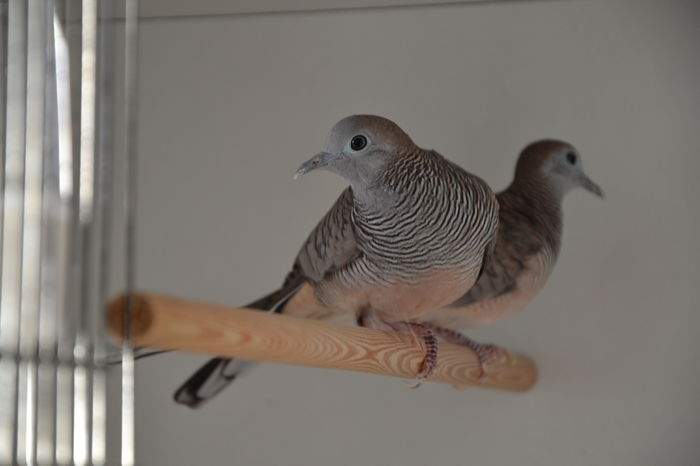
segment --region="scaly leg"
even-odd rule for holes
[[[425,380],[433,374],[437,365],[438,343],[437,339],[432,329],[424,324],[412,322],[407,322],[407,324],[413,328],[416,334],[422,338],[426,348],[426,352],[419,371],[416,382],[410,388],[418,388],[424,380]]]
[[[409,386],[412,388],[416,388],[420,386],[422,382],[433,374],[437,365],[438,343],[437,339],[431,326],[420,323],[412,322],[385,322],[378,318],[367,313],[363,313],[357,316],[357,325],[376,329],[414,335],[422,339],[425,346],[425,355],[414,383]]]
[[[437,326],[427,323],[426,326],[432,329],[435,335],[449,343],[466,346],[472,350],[476,354],[481,366],[481,374],[479,378],[479,382],[484,382],[487,377],[484,367],[504,357],[510,359],[513,357],[504,349],[492,344],[482,344],[475,341],[465,335],[451,329]]]

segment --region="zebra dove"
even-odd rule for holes
[[[421,149],[393,122],[378,116],[361,115],[344,118],[335,125],[328,136],[323,150],[301,166],[297,176],[318,169],[329,170],[346,179],[350,184],[312,232],[302,247],[282,287],[248,306],[254,308],[285,313],[299,307],[330,308],[355,314],[359,324],[379,329],[410,333],[422,338],[427,351],[418,375],[418,383],[431,375],[437,360],[437,341],[431,328],[417,321],[424,314],[451,304],[471,288],[482,268],[485,253],[494,241],[498,223],[498,206],[495,196],[486,183],[433,151]],[[217,394],[234,379],[239,370],[231,359],[217,358],[208,361],[175,392],[175,402],[195,407]]]
[[[508,188],[497,195],[499,206],[499,227],[495,246],[477,283],[464,295],[449,306],[424,315],[419,320],[430,326],[436,335],[450,342],[467,345],[477,353],[482,365],[503,354],[502,350],[493,345],[479,344],[458,333],[454,329],[474,327],[492,323],[522,310],[541,290],[553,268],[559,252],[562,232],[562,211],[561,206],[563,198],[573,188],[582,187],[601,197],[604,191],[582,171],[581,157],[574,147],[566,142],[554,140],[542,140],[530,144],[521,152],[516,167],[514,180]]]

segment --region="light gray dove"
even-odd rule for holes
[[[353,313],[360,325],[386,330],[410,333],[422,339],[426,353],[418,375],[418,383],[431,375],[437,360],[437,340],[430,326],[417,322],[422,315],[452,303],[467,292],[475,282],[483,266],[485,254],[494,241],[498,223],[498,205],[494,194],[485,182],[444,158],[436,152],[419,148],[395,123],[379,116],[359,115],[342,119],[330,131],[322,151],[301,166],[296,174],[304,174],[317,169],[325,169],[340,175],[350,184],[305,241],[281,289],[248,305],[253,308],[284,313],[299,308],[324,308]],[[204,365],[177,390],[174,397],[177,403],[195,407],[217,394],[235,378],[239,370],[230,358],[214,358]]]
[[[419,320],[431,326],[436,335],[450,342],[467,345],[475,351],[483,365],[504,352],[494,345],[479,344],[454,330],[475,327],[495,322],[520,311],[535,297],[545,284],[555,264],[560,248],[562,232],[562,200],[567,193],[577,187],[582,187],[601,197],[604,191],[583,172],[581,157],[572,144],[555,140],[540,140],[529,145],[521,152],[516,166],[514,179],[507,189],[497,194],[499,205],[499,228],[495,245],[483,272],[475,285],[459,299],[447,307],[424,315]]]

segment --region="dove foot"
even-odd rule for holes
[[[411,322],[386,322],[366,314],[360,314],[357,318],[357,324],[360,326],[406,334],[410,334],[418,337],[422,339],[425,349],[425,355],[422,361],[417,375],[413,382],[409,384],[409,388],[417,388],[428,378],[433,374],[437,365],[438,345],[438,341],[432,326],[421,323]]]
[[[468,347],[475,353],[480,363],[480,369],[479,382],[482,383],[487,380],[488,375],[484,368],[495,362],[509,361],[513,358],[506,350],[496,345],[479,343],[464,335],[453,330],[442,327],[429,325],[435,335],[448,342]]]
[[[423,360],[421,364],[420,369],[415,382],[410,388],[418,388],[424,380],[425,380],[433,374],[437,365],[438,341],[432,329],[429,327],[419,323],[408,322],[408,324],[416,335],[422,338],[425,346],[426,352]]]

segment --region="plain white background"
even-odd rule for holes
[[[476,465],[700,465],[700,402],[698,281],[700,98],[700,7],[691,1],[544,1],[308,13],[146,20],[141,25],[139,92],[137,278],[138,288],[239,306],[278,286],[306,235],[344,187],[341,180],[325,172],[292,181],[296,167],[319,149],[333,122],[352,113],[376,113],[395,120],[423,147],[433,148],[502,190],[509,182],[518,151],[534,138],[553,137],[569,140],[581,151],[586,172],[607,191],[605,201],[579,190],[566,199],[563,249],[553,276],[542,294],[520,315],[470,335],[533,356],[541,372],[537,386],[523,395],[475,388],[462,392],[432,383],[411,391],[399,380],[368,375],[262,364],[198,412],[172,403],[172,390],[206,358],[194,355],[169,355],[139,362],[137,376],[137,460],[142,465]]]

